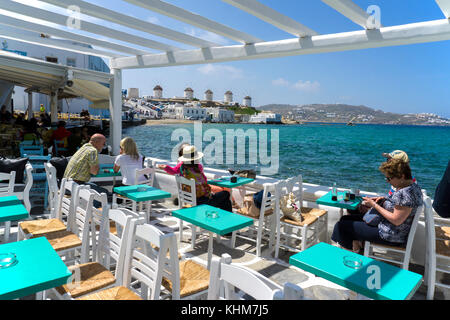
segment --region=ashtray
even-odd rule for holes
[[[138,187],[137,190],[139,192],[144,192],[148,190],[148,188],[146,187]]]
[[[352,256],[344,256],[343,258],[343,262],[346,266],[354,269],[358,269],[362,267],[362,260],[356,257]]]
[[[0,253],[0,269],[5,268],[7,268],[14,265],[18,262],[15,254],[13,253]]]
[[[205,212],[205,216],[208,218],[212,218],[215,219],[219,217],[219,213],[217,211],[211,210],[209,210]]]

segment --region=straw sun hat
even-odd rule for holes
[[[202,152],[198,152],[195,146],[189,145],[190,146],[185,146],[183,149],[183,155],[177,159],[179,160],[177,161],[188,162],[196,161],[202,158],[204,154]]]
[[[404,162],[409,163],[409,158],[405,151],[399,150],[395,150],[390,153],[382,153],[383,157],[385,157],[389,159],[395,159],[400,160]]]

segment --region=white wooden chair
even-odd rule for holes
[[[275,206],[277,201],[274,183],[265,183],[264,185],[261,206],[259,210],[259,215],[256,217],[244,212],[238,210],[236,213],[246,216],[255,220],[255,222],[253,226],[248,227],[248,231],[252,232],[256,232],[256,254],[259,258],[261,256],[263,236],[267,234],[269,235],[269,248],[274,248],[276,225],[275,216]],[[238,232],[237,235],[242,238],[255,241],[254,237],[246,236],[242,232]],[[233,234],[232,239],[232,246],[234,247],[236,234]]]
[[[426,247],[425,281],[427,285],[427,300],[433,300],[436,287],[440,287],[449,290],[450,286],[435,279],[437,279],[436,273],[439,272],[443,274],[450,274],[450,219],[441,218],[434,213],[431,200],[428,196],[424,197],[425,214],[426,236]]]
[[[136,285],[133,285],[132,289],[144,299],[155,300],[163,299],[170,296],[172,300],[187,299],[193,299],[206,294],[209,282],[209,272],[206,268],[191,260],[185,260],[179,261],[176,237],[174,233],[169,233],[165,234],[160,230],[154,226],[149,224],[144,224],[136,226],[136,231],[128,242],[127,257],[125,264],[125,273],[124,278],[126,284],[140,282],[140,287],[135,289]],[[162,290],[161,286],[166,289]]]
[[[223,254],[221,258],[215,257],[212,260],[210,275],[210,285],[208,291],[208,300],[247,300],[250,298],[257,300],[280,300],[282,299],[297,300],[303,299],[303,290],[299,287],[291,283],[286,283],[284,288],[268,278],[253,270],[244,266],[236,265],[231,263],[231,256],[227,254]]]
[[[402,266],[400,267],[408,271],[412,248],[416,231],[420,216],[424,214],[425,204],[418,207],[412,222],[405,247],[397,246],[392,246],[374,243],[368,242],[370,241],[365,241],[364,250],[364,256],[365,256],[379,260],[390,262]],[[426,198],[427,197],[424,193],[423,197]]]
[[[44,235],[44,236],[54,232],[66,231],[71,226],[68,226],[69,222],[69,216],[73,215],[75,211],[75,200],[72,196],[78,192],[78,188],[82,187],[85,188],[89,188],[89,186],[80,186],[72,181],[67,181],[66,178],[62,179],[60,188],[57,192],[56,197],[51,201],[53,202],[50,218],[46,219],[31,220],[18,223],[18,241]],[[70,191],[71,195],[65,195],[66,191]],[[54,194],[54,185],[52,185],[51,189]]]
[[[152,166],[147,168],[140,169],[136,169],[135,174],[135,183],[140,185],[143,184],[150,186],[153,186],[155,174],[155,170]],[[145,217],[147,222],[150,223],[152,201],[147,201],[146,203],[147,207],[145,213]],[[143,202],[139,202],[139,212],[143,212]],[[136,204],[133,200],[133,211],[137,210],[136,209]],[[139,180],[140,176],[141,177],[144,176],[146,180],[140,181]]]
[[[181,176],[175,176],[178,194],[178,203],[180,209],[188,207],[194,207],[197,205],[195,180],[187,179]],[[196,239],[197,227],[194,225],[188,223],[187,225],[191,228],[192,232],[191,233],[192,237],[191,238],[191,245],[193,249],[195,244]],[[183,236],[183,220],[179,218],[179,242],[181,243]]]
[[[318,242],[322,239],[326,241],[327,237],[328,216],[326,210],[315,208],[310,208],[303,206],[303,191],[302,176],[300,175],[278,182],[275,187],[278,200],[276,204],[277,219],[275,253],[275,258],[278,258],[280,247],[297,252],[302,251]],[[280,206],[280,202],[283,197],[289,196],[292,193],[295,199],[295,204],[300,211],[299,213],[303,221],[297,221],[284,216]],[[296,242],[300,242],[300,248],[298,245]]]
[[[95,217],[92,209],[94,200],[101,201],[105,198],[105,194],[100,195],[93,190],[85,189],[80,190],[80,198],[82,206],[78,211],[79,226],[83,229],[82,241],[87,243],[92,242],[91,248],[97,247],[96,253],[92,253],[92,261],[89,261],[88,252],[84,251],[82,255],[84,257],[80,263],[69,268],[73,275],[70,283],[51,289],[59,299],[70,300],[93,294],[95,296],[87,297],[89,300],[96,299],[95,295],[98,291],[107,289],[123,283],[123,270],[127,244],[126,241],[129,239],[130,229],[134,228],[134,224],[137,220],[120,209],[114,209],[110,210],[108,205],[102,208],[101,216]],[[123,232],[119,235],[110,232],[109,223],[110,220],[120,227]],[[100,225],[100,230],[99,237],[91,237],[96,225]],[[116,260],[114,275],[110,270],[110,259]],[[83,248],[88,249],[89,245]],[[105,296],[103,293],[99,296]]]
[[[3,181],[3,186],[0,186],[0,197],[6,196],[10,196],[13,194],[15,181],[15,177],[16,173],[15,171],[11,171],[10,173],[0,173],[0,181]],[[4,234],[4,241],[5,243],[9,241],[10,229],[11,225],[11,221],[5,221]]]
[[[50,216],[54,216],[53,212],[56,208],[59,191],[57,180],[57,172],[55,167],[49,162],[45,162],[44,167],[48,184],[48,202],[50,210]]]
[[[14,183],[14,190],[12,194],[10,195],[15,195],[18,199],[23,201],[26,208],[29,213],[31,212],[30,191],[33,185],[33,178],[32,174],[33,168],[31,164],[28,162],[25,166],[25,171],[24,175],[25,183]],[[6,185],[5,183],[0,183],[0,187],[4,187],[8,185],[9,181]]]

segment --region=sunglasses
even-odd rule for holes
[[[389,182],[394,178],[389,177],[385,177],[385,179],[388,183]]]

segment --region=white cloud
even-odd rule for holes
[[[160,24],[160,22],[158,18],[153,16],[150,16],[146,18],[146,21],[154,24]]]
[[[283,78],[279,78],[275,80],[272,80],[272,84],[276,86],[280,86],[289,87],[290,85],[289,81],[288,81]]]
[[[219,65],[207,64],[197,68],[198,69],[196,70],[205,75],[219,75],[235,79],[238,78],[243,78],[243,71],[240,69],[231,66],[223,65]]]
[[[320,90],[320,83],[317,81],[312,82],[310,81],[305,81],[299,80],[299,81],[294,84],[293,83],[293,88],[294,88],[301,91],[310,92],[316,92]]]
[[[208,31],[192,28],[184,28],[186,33],[191,36],[199,38],[208,41],[221,45],[228,45],[230,44],[229,40],[222,36]]]

